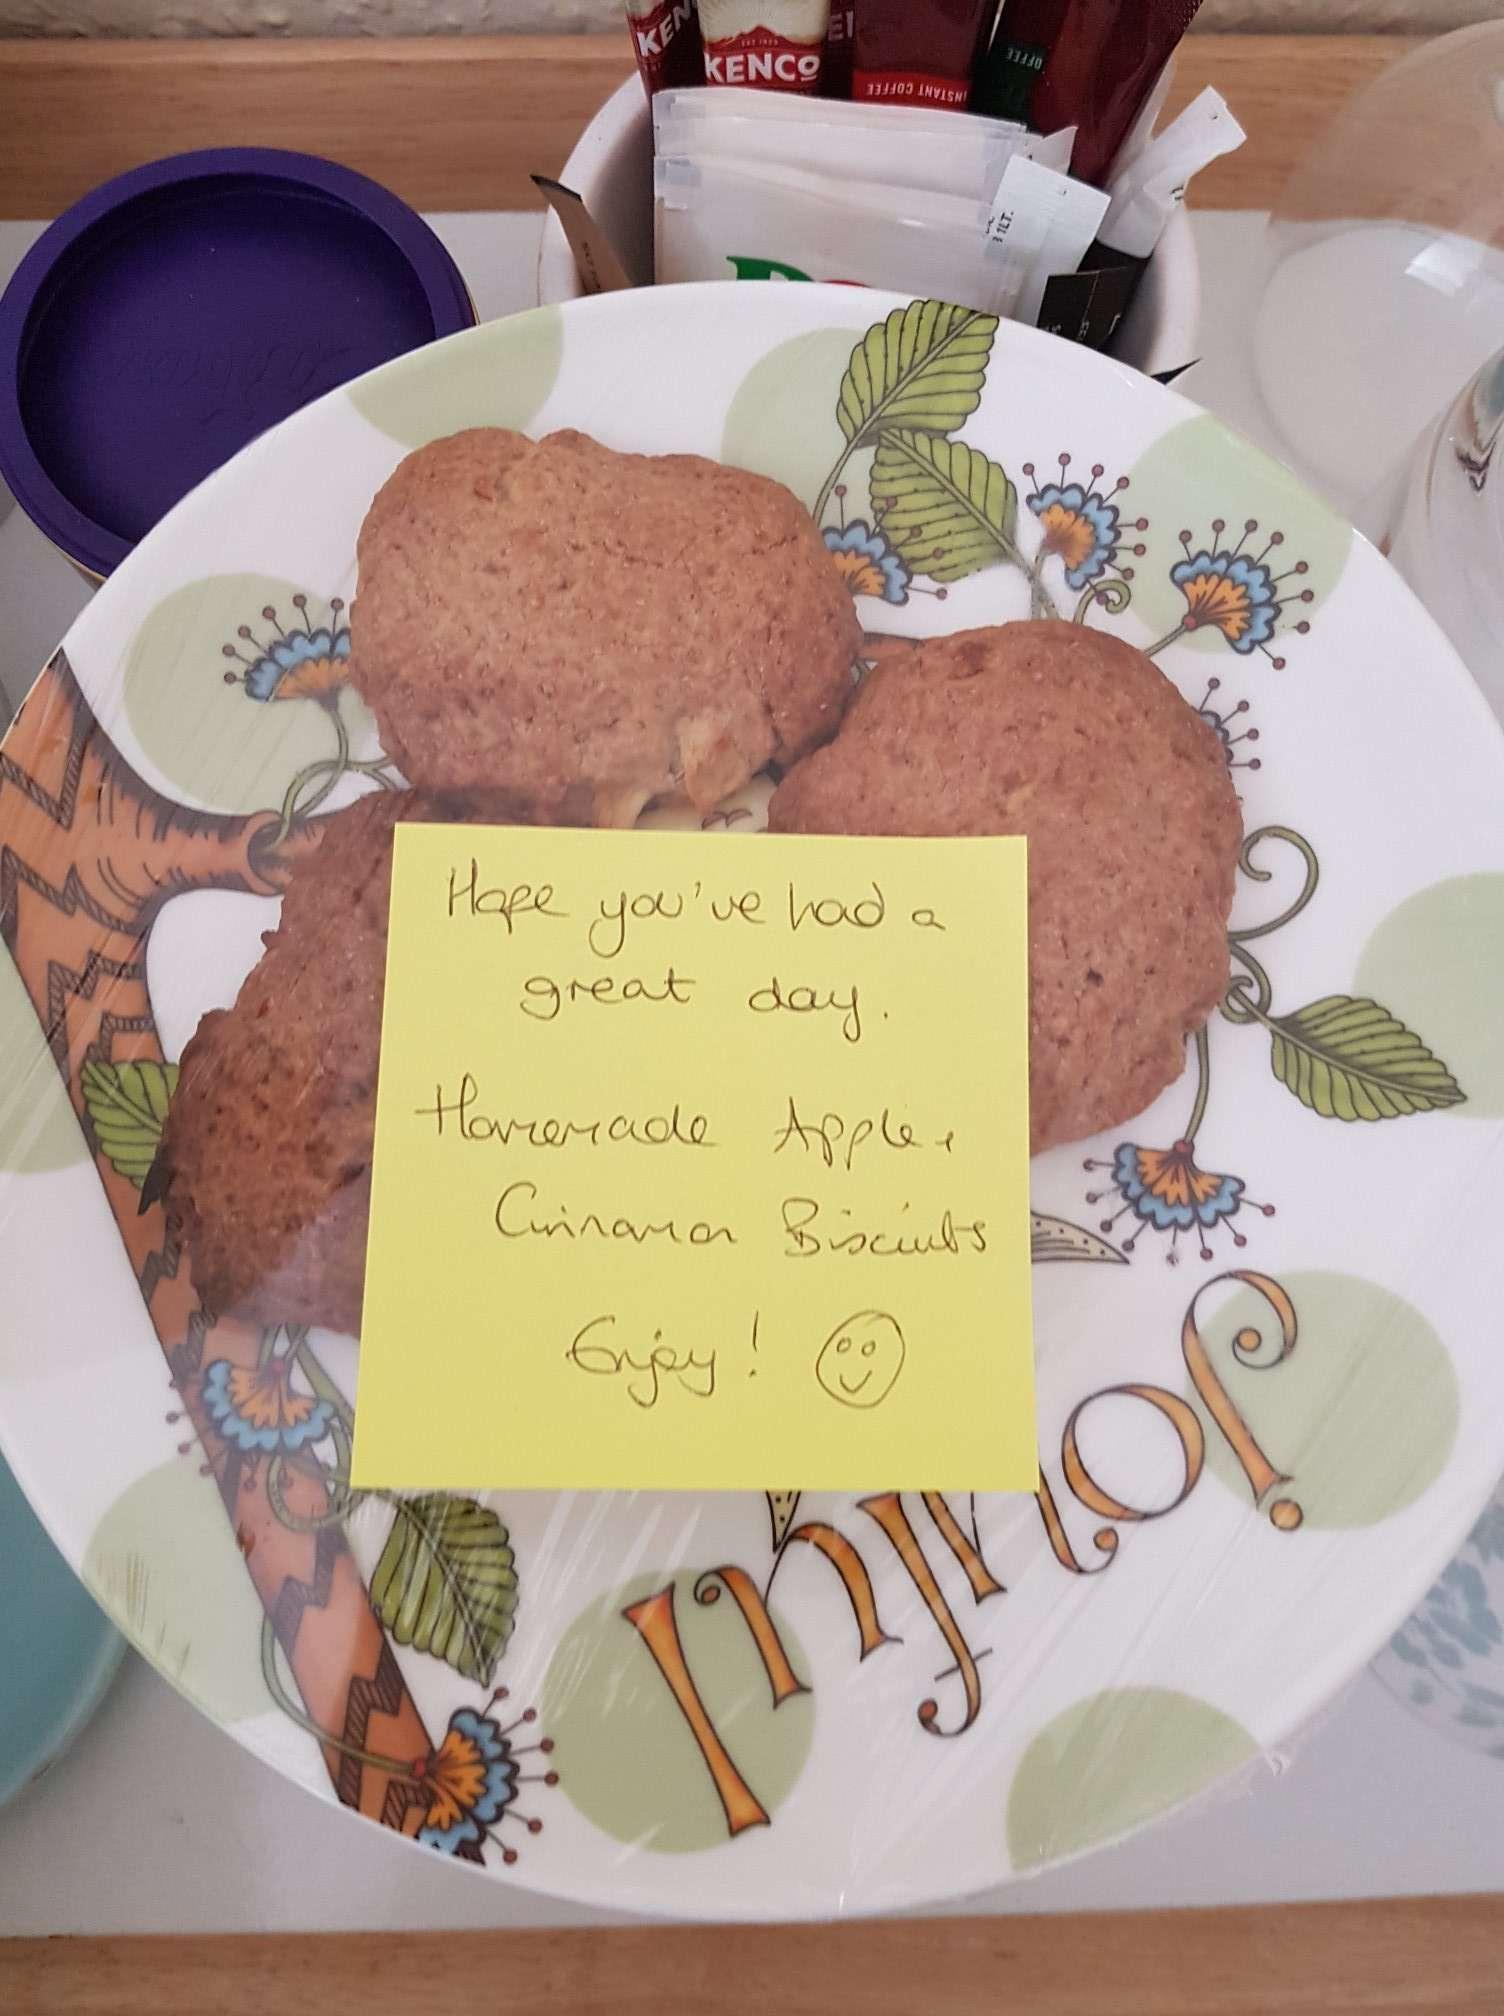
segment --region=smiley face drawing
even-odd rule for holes
[[[892,1315],[869,1309],[853,1315],[837,1325],[823,1345],[815,1364],[815,1375],[822,1389],[841,1405],[858,1409],[872,1409],[887,1397],[897,1380],[905,1362],[906,1346],[901,1329]]]

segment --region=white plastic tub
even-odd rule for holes
[[[612,242],[633,280],[640,283],[650,280],[653,271],[652,134],[650,111],[640,81],[634,75],[619,87],[585,128],[559,179],[579,196]],[[1200,308],[1199,272],[1190,221],[1183,209],[1175,215],[1155,253],[1115,343],[1113,352],[1122,360],[1153,374],[1177,369],[1196,359]],[[538,265],[539,302],[554,303],[578,297],[583,291],[570,248],[556,217],[546,218]]]

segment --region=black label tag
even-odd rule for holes
[[[1143,270],[1142,261],[1128,261],[1121,264],[1051,277],[1044,288],[1038,327],[1098,351],[1107,348],[1130,305]]]

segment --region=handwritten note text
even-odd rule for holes
[[[805,1488],[1033,1489],[1036,1480],[1028,1278],[1025,854],[1022,841],[767,838],[739,847],[711,835],[421,826],[397,829],[355,1453],[355,1483],[403,1487],[758,1488],[793,1477]]]

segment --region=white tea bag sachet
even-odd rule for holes
[[[861,104],[750,91],[677,90],[658,94],[653,107],[655,153],[670,159],[732,158],[848,179],[911,187],[979,199],[991,196],[1008,163],[1018,152],[1064,170],[1068,165],[1075,129],[1048,136],[1032,134],[1018,123],[882,103]]]
[[[1015,157],[1007,166],[988,211],[987,234],[1003,255],[1003,313],[1031,324],[1037,321],[1045,287],[1052,275],[1076,272],[1110,203],[1107,193],[1022,157]]]
[[[658,156],[699,162],[730,158],[750,166],[764,166],[839,177],[850,182],[878,183],[959,196],[978,202],[992,194],[1010,160],[1036,138],[1023,130],[993,124],[993,131],[957,145],[948,135],[921,130],[907,132],[898,148],[891,134],[876,128],[825,121],[778,121],[746,117],[709,121],[690,116],[661,115],[655,119],[655,146]]]
[[[727,279],[768,279],[834,281],[904,291],[1003,314],[1008,273],[1003,248],[988,238],[986,206],[964,198],[891,185],[848,183],[830,176],[729,159],[659,158],[655,163],[655,252],[658,283]]]
[[[729,88],[716,90],[682,89],[659,95],[665,114],[717,123],[729,117],[759,117],[771,122],[800,123],[817,120],[846,127],[873,126],[900,135],[907,129],[956,134],[958,142],[967,133],[986,129],[1025,130],[1015,122],[1000,121],[964,112],[939,108],[795,96]]]
[[[654,98],[656,279],[660,282],[741,278],[837,281],[921,293],[999,314],[1036,314],[1048,273],[1079,262],[1107,199],[1066,177],[1075,130],[1041,137],[1015,124],[951,110],[725,89],[665,91]]]
[[[1247,136],[1219,94],[1209,86],[1166,128],[1147,142],[1108,183],[1109,204],[1097,236],[1102,247],[1146,259],[1153,251],[1175,209],[1183,203],[1188,182],[1204,165],[1240,147]]]

